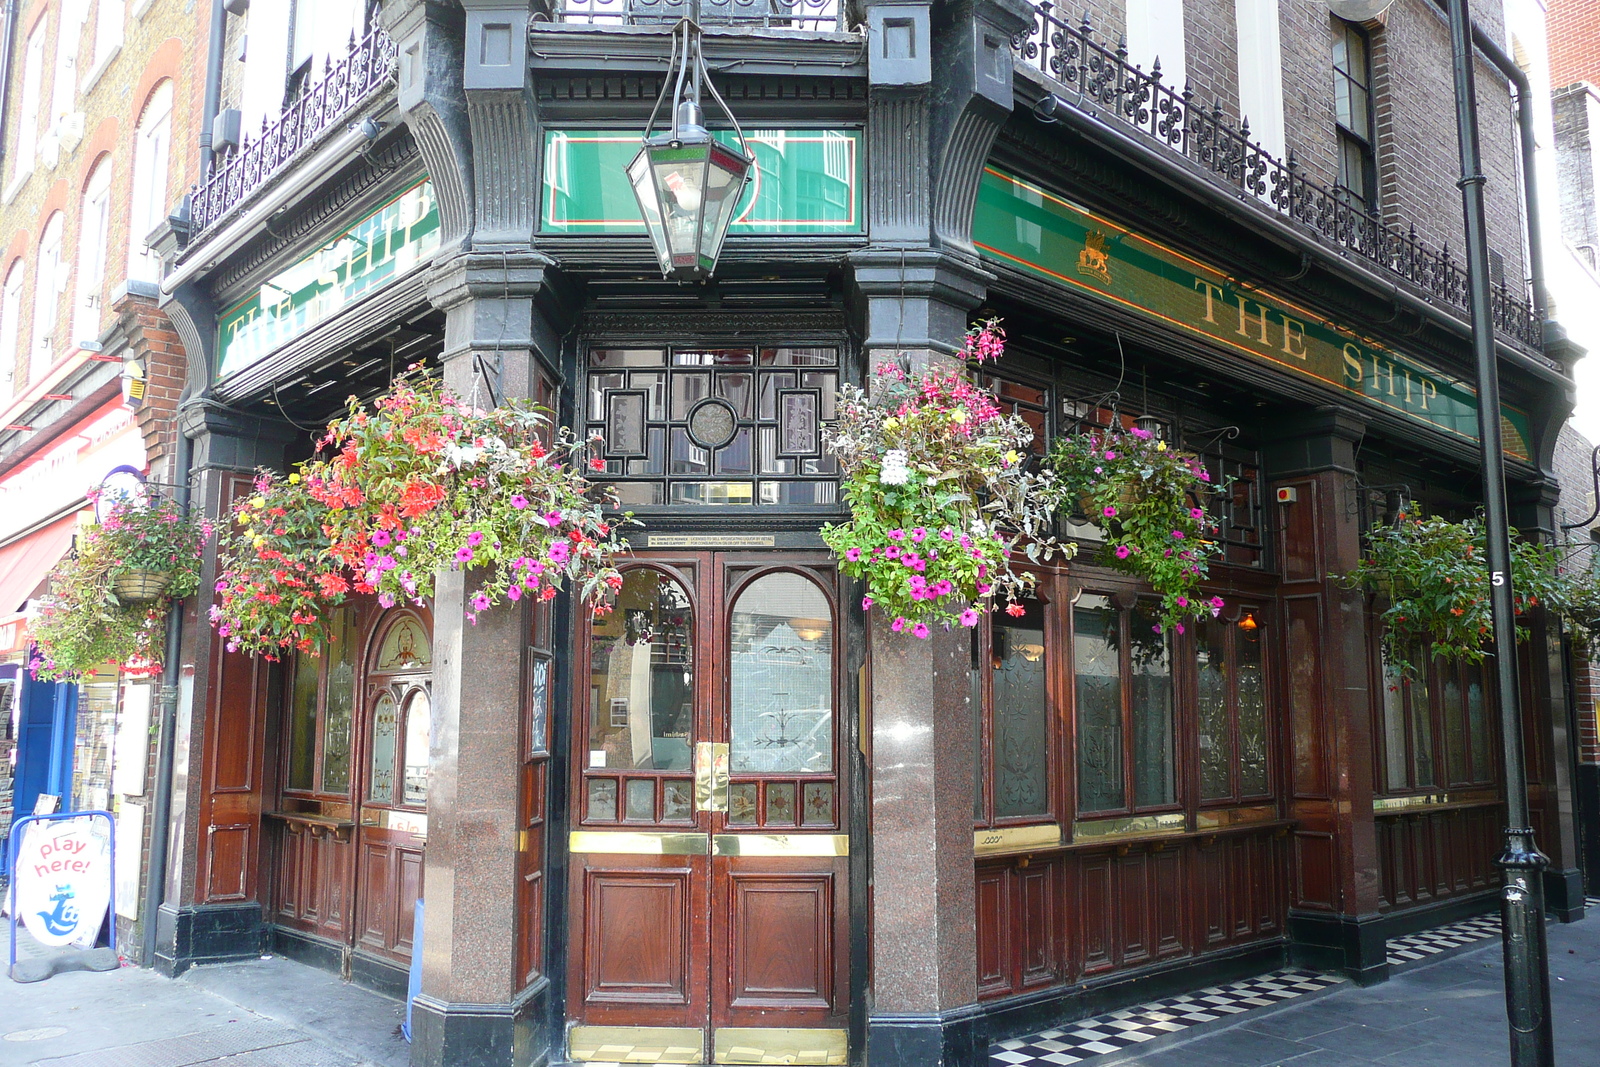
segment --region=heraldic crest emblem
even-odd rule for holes
[[[1107,285],[1111,282],[1106,234],[1097,230],[1090,230],[1086,236],[1084,249],[1079,253],[1077,266],[1080,274],[1096,278]]]

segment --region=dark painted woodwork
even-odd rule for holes
[[[1188,834],[1175,838],[1071,847],[1055,852],[977,862],[979,999],[987,1000],[1084,981],[1169,960],[1198,957],[1281,941],[1285,926],[1288,844],[1285,823],[1275,823],[1211,834]]]
[[[705,1009],[706,985],[703,965],[706,928],[698,919],[706,914],[704,864],[700,858],[663,858],[660,866],[644,862],[624,868],[589,865],[584,872],[585,962],[583,996],[588,1021],[598,1023],[606,1016],[598,1010],[607,1005],[618,1006],[637,1025],[699,1026]]]
[[[1500,877],[1493,861],[1500,851],[1503,808],[1498,802],[1443,810],[1380,816],[1377,821],[1382,898],[1386,909],[1401,909],[1432,904],[1449,898],[1478,893],[1499,884]]]

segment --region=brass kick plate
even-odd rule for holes
[[[847,1063],[847,1031],[840,1029],[785,1028],[718,1028],[714,1034],[714,1062],[718,1064],[794,1064],[841,1065]]]
[[[572,1060],[626,1063],[695,1064],[703,1063],[704,1031],[692,1028],[609,1026],[592,1026],[576,1025],[569,1032],[569,1053]]]
[[[588,831],[572,831],[569,835],[569,851],[574,854],[684,855],[707,855],[709,851],[709,836],[702,833],[667,833]]]
[[[781,834],[731,833],[714,835],[712,854],[717,856],[806,857],[840,857],[849,855],[849,838],[845,834]]]

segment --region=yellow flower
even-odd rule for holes
[[[891,416],[884,420],[884,428],[891,431],[898,428],[899,424],[899,418]]]
[[[1016,464],[1020,458],[1019,454],[1014,450],[1009,450],[1004,457],[1005,461],[1008,466]]]
[[[266,505],[266,500],[262,497],[258,496],[251,500],[251,506],[256,509],[264,509]]]
[[[1167,444],[1163,441],[1159,441],[1157,445],[1157,450],[1160,452],[1165,452],[1167,449]]]
[[[966,422],[967,414],[964,409],[957,408],[951,411],[949,416],[951,421],[958,424]]]
[[[259,548],[263,547],[266,542],[266,538],[262,536],[258,536],[254,538],[253,543],[254,547]]]
[[[301,475],[298,473],[291,473],[288,477],[289,484],[296,485],[300,483],[301,479]]]

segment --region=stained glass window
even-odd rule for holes
[[[1074,607],[1074,675],[1077,710],[1078,807],[1080,812],[1115,810],[1125,807],[1125,787],[1123,762],[1122,691],[1119,649],[1122,645],[1120,616],[1107,597],[1085,594]]]
[[[799,573],[779,572],[761,576],[740,592],[731,617],[730,648],[731,703],[730,769],[733,774],[770,773],[827,773],[833,768],[833,627],[831,606],[819,588]],[[768,805],[772,805],[775,786],[768,786]]]
[[[821,426],[834,418],[835,395],[839,384],[838,351],[833,348],[774,347],[710,349],[669,347],[665,348],[596,348],[589,353],[586,416],[589,430],[605,437],[597,479],[611,481],[623,506],[680,505],[833,505],[837,500],[837,464],[821,447]]]

